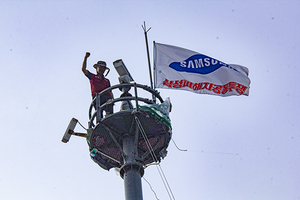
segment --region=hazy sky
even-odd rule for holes
[[[115,170],[105,171],[90,159],[87,143],[85,139],[73,136],[68,144],[61,143],[61,139],[71,118],[75,117],[86,127],[88,120],[88,110],[91,99],[89,82],[80,70],[86,50],[92,53],[88,61],[88,70],[95,72],[91,66],[99,60],[105,60],[111,69],[108,77],[113,85],[118,83],[117,74],[112,65],[113,61],[122,58],[137,83],[149,85],[148,65],[143,31],[141,26],[145,20],[147,27],[152,27],[148,34],[151,62],[153,64],[153,41],[185,48],[213,57],[226,63],[233,63],[245,66],[249,69],[251,82],[249,96],[222,97],[196,94],[191,92],[159,89],[163,98],[170,97],[174,109],[170,113],[173,129],[173,138],[179,147],[188,151],[178,151],[172,141],[168,149],[168,156],[162,161],[161,166],[176,199],[207,200],[291,200],[300,199],[300,169],[299,82],[300,8],[300,1],[199,1],[62,1],[20,1],[0,0],[0,81],[0,123],[1,129],[0,152],[0,199],[18,200],[47,199],[125,199],[123,181]],[[145,171],[144,177],[148,180],[159,199],[164,200],[169,198],[156,167],[151,165]],[[156,199],[148,184],[142,179],[144,200]],[[75,130],[79,132],[85,131],[78,125]],[[115,106],[115,111],[119,110],[119,106]]]

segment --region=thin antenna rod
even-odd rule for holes
[[[147,36],[147,32],[152,28],[150,27],[147,31],[146,29],[146,25],[144,20],[144,27],[142,24],[142,27],[144,31],[145,37],[146,47],[147,53],[148,63],[149,71],[150,79],[151,89],[153,89],[153,84],[152,77],[151,66],[149,52],[148,41]]]

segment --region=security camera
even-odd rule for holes
[[[66,130],[62,139],[62,142],[67,143],[69,140],[71,136],[70,132],[74,132],[73,131],[78,121],[77,119],[73,118],[72,118]]]
[[[121,60],[123,59],[121,59],[114,61],[113,64],[120,77],[119,78],[119,82],[122,83],[129,83],[134,80],[133,79],[125,65],[123,61]]]

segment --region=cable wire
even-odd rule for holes
[[[78,121],[79,125],[84,129],[87,130],[82,124]]]
[[[188,151],[185,149],[180,149],[177,145],[173,139],[174,138],[171,138],[176,148],[180,151]]]
[[[157,166],[156,166],[160,176],[163,182],[165,188],[168,194],[170,199],[172,200],[172,199],[171,195],[172,194],[174,200],[175,200],[174,196],[173,195],[170,187],[169,186],[168,188],[169,184],[166,184],[166,180],[164,180],[165,176],[161,175],[163,174],[162,168],[158,166],[161,166],[159,165]],[[171,194],[170,193],[171,191]]]
[[[166,177],[164,173],[160,164],[158,166],[160,169],[165,180],[167,185],[174,200],[175,200],[175,198],[170,186]]]
[[[150,182],[147,181],[146,178],[143,177],[143,178],[148,184],[150,188],[154,194],[157,200],[159,200],[159,199],[156,194],[156,193],[153,189],[150,183]]]
[[[135,115],[135,120],[138,126],[142,133],[142,135],[144,139],[149,150],[153,160],[156,162],[158,162],[158,160],[149,141],[145,132],[138,118]],[[166,189],[170,199],[172,200],[172,197],[175,200],[175,198],[171,189],[166,178],[162,169],[159,163],[158,164],[157,168],[164,185]]]

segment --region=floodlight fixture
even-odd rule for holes
[[[62,142],[67,143],[69,140],[76,125],[78,121],[77,119],[73,118],[72,118],[68,126],[62,139]]]

